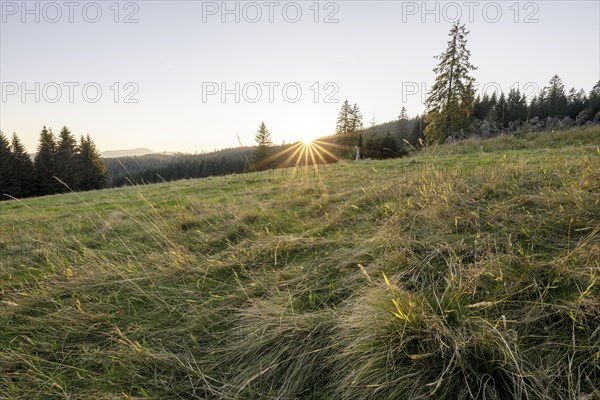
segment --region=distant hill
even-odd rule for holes
[[[138,156],[142,156],[150,154],[155,154],[155,152],[149,149],[145,148],[134,148],[136,149],[122,150],[112,150],[101,152],[101,157],[104,158],[130,157]]]

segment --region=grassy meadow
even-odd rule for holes
[[[0,202],[0,399],[600,399],[600,127],[466,141],[427,149],[402,159],[358,162],[205,179]]]

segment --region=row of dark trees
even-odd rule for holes
[[[108,175],[104,164],[94,143],[89,135],[81,137],[78,143],[67,127],[63,127],[57,140],[51,129],[44,127],[41,132],[36,154],[33,161],[16,134],[13,134],[11,141],[0,131],[0,199],[17,198],[61,193],[73,190],[80,191],[98,189],[106,186]]]
[[[119,187],[127,185],[134,185],[165,182],[186,179],[206,178],[212,176],[219,176],[245,172],[248,168],[248,161],[252,156],[252,147],[243,147],[245,148],[229,149],[208,154],[147,155],[135,157],[113,158],[103,159],[109,175],[108,187]]]
[[[536,118],[543,119],[550,117],[561,119],[567,118],[574,124],[580,124],[590,121],[599,120],[597,115],[600,111],[600,81],[595,86],[587,95],[583,89],[577,91],[574,87],[566,94],[561,78],[555,74],[550,80],[548,86],[542,89],[540,93],[527,102],[526,96],[517,89],[511,89],[507,96],[502,92],[499,97],[494,92],[491,97],[486,94],[482,97],[478,96],[475,100],[473,107],[473,118],[480,121],[488,121],[502,128],[508,128],[509,124],[524,123]]]
[[[379,135],[375,133],[367,133],[364,138],[363,158],[382,159],[395,158],[404,156],[408,154],[404,143],[397,140],[391,132],[388,132],[384,135]]]

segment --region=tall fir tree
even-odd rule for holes
[[[549,106],[547,88],[542,88],[538,96],[537,97],[537,115],[541,118],[546,118],[551,115],[551,110]]]
[[[463,25],[456,23],[451,29],[446,51],[436,58],[440,60],[438,65],[433,71],[437,74],[435,82],[426,101],[428,125],[425,132],[428,142],[434,142],[442,140],[447,137],[455,135],[469,126],[474,102],[474,78],[469,74],[476,69],[469,61],[470,53],[466,46],[468,32]]]
[[[517,89],[512,88],[509,93],[506,100],[505,120],[509,122],[513,122],[522,123],[526,121],[527,117],[527,104],[526,97]]]
[[[381,141],[381,148],[382,158],[394,158],[400,155],[398,143],[389,130],[386,134]]]
[[[568,116],[575,121],[577,120],[580,114],[586,107],[587,97],[585,93],[582,88],[579,92],[575,88],[571,88],[567,95],[567,100]]]
[[[66,192],[70,187],[72,189],[75,187],[76,179],[75,180],[76,166],[77,144],[75,139],[67,127],[64,126],[59,135],[56,153],[56,177],[60,179],[65,185],[61,185],[60,192]]]
[[[266,126],[264,122],[261,123],[255,137],[256,146],[253,155],[253,170],[263,170],[269,168],[268,162],[271,155],[273,144],[270,133]]]
[[[473,111],[472,115],[474,119],[482,120],[481,115],[481,110],[483,107],[483,101],[480,95],[481,94],[478,94],[474,101],[473,106]]]
[[[560,117],[564,116],[568,114],[567,103],[567,99],[563,83],[561,79],[558,75],[554,75],[550,80],[547,88],[547,102],[548,116],[553,117]]]
[[[506,119],[506,97],[503,91],[499,97],[497,102],[494,107],[495,122],[500,129],[505,128],[508,122]]]
[[[41,132],[38,146],[34,161],[34,169],[35,191],[36,195],[41,195],[54,194],[60,190],[59,182],[54,178],[56,171],[56,142],[52,131],[44,126]]]
[[[336,134],[342,134],[346,133],[351,132],[351,128],[352,108],[347,100],[345,100],[338,115],[336,123]]]
[[[4,134],[0,130],[0,199],[3,200],[7,199],[6,195],[14,196],[13,192],[14,186],[14,178],[12,175],[11,167],[12,165],[12,155],[10,147],[10,143]]]
[[[404,140],[408,140],[409,136],[409,130],[408,115],[405,108],[404,105],[401,109],[400,115],[398,117],[398,140],[400,141]]]
[[[592,89],[589,94],[587,103],[586,112],[587,119],[595,122],[600,121],[600,80]]]
[[[425,125],[426,127],[425,118],[423,115],[419,115],[415,118],[408,142],[415,148],[420,147],[424,144],[425,140]]]
[[[540,114],[541,114],[539,98],[537,95],[534,95],[531,100],[528,106],[528,120],[530,120],[537,117],[540,118]]]
[[[81,137],[79,147],[79,151],[75,156],[77,168],[74,186],[76,190],[91,190],[100,189],[106,187],[108,176],[106,168],[94,143],[90,136],[86,135]]]
[[[486,93],[481,97],[478,95],[474,102],[473,109],[473,118],[482,121],[486,120],[487,116],[490,111],[495,105],[497,101],[496,97],[496,93],[494,92],[492,98]]]
[[[403,106],[399,115],[398,118],[399,121],[404,121],[408,120],[408,115],[405,107]]]
[[[15,197],[26,197],[34,195],[34,166],[32,161],[24,146],[19,139],[15,132],[13,133],[11,145],[12,157],[12,161],[11,172],[15,181]]]
[[[353,133],[364,129],[363,121],[363,117],[361,111],[356,103],[351,106],[348,100],[345,100],[342,106],[336,122],[336,134]]]
[[[349,132],[356,132],[364,129],[363,121],[363,117],[361,112],[359,108],[356,103],[351,107],[351,112],[349,118],[349,124],[350,128]]]

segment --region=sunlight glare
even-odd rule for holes
[[[300,141],[306,146],[310,145],[318,138],[314,135],[306,134],[302,136]]]

